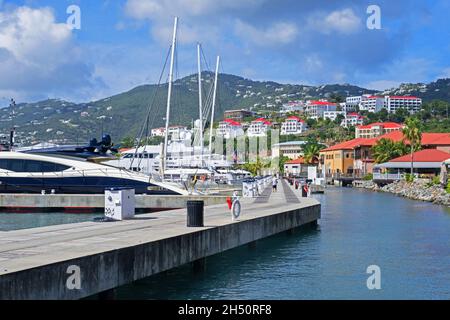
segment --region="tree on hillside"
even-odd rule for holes
[[[135,138],[131,137],[132,136],[127,136],[120,142],[120,146],[123,148],[130,148],[135,147],[136,143]]]
[[[383,138],[377,141],[376,145],[372,147],[373,158],[377,164],[387,162],[393,159],[404,155],[408,153],[409,149],[404,143],[403,141],[395,142],[389,139]]]
[[[421,146],[422,134],[421,124],[418,118],[407,118],[405,122],[405,126],[402,130],[405,139],[409,140],[410,145],[411,159],[411,175],[413,174],[414,168],[414,152],[420,149]]]

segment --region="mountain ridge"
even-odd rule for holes
[[[14,124],[17,128],[18,137],[27,145],[37,141],[58,140],[69,142],[87,141],[93,137],[99,137],[104,131],[112,134],[114,140],[118,141],[126,136],[136,136],[143,124],[151,104],[149,128],[163,125],[166,111],[167,93],[167,85],[144,84],[123,92],[100,100],[83,103],[75,103],[58,99],[52,99],[31,103],[21,103],[15,107],[13,120],[10,108],[0,109],[0,132],[6,134]],[[278,111],[283,103],[294,100],[342,98],[348,96],[366,94],[416,95],[427,101],[438,99],[450,102],[450,79],[439,79],[428,84],[403,84],[397,88],[390,89],[383,92],[364,88],[349,84],[329,84],[318,86],[295,84],[283,84],[272,81],[257,81],[230,74],[220,74],[218,88],[218,102],[216,106],[215,119],[221,119],[225,110],[242,109],[264,110],[268,112]],[[188,125],[198,117],[198,91],[197,74],[192,74],[174,81],[170,123]],[[202,72],[204,100],[205,102],[213,82],[213,74],[209,72]]]

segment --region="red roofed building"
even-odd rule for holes
[[[219,124],[217,131],[217,135],[222,137],[226,139],[235,138],[244,135],[244,131],[242,127],[241,123],[231,119],[226,119],[222,121]]]
[[[305,112],[309,118],[317,119],[319,118],[323,118],[324,112],[327,111],[337,111],[337,104],[326,101],[308,101],[305,110]]]
[[[393,122],[377,122],[379,123],[374,123],[367,125],[360,125],[355,128],[355,138],[375,138],[377,137],[393,131],[397,131],[401,130],[404,126],[400,124]]]
[[[281,130],[281,135],[294,135],[301,134],[307,130],[307,126],[306,122],[302,119],[296,116],[290,116],[282,123]]]
[[[247,131],[247,136],[252,137],[265,136],[267,133],[268,129],[272,126],[271,122],[264,118],[260,118],[251,122],[251,123]]]
[[[348,141],[340,143],[325,149],[320,152],[321,164],[325,166],[326,173],[329,175],[342,174],[352,174],[358,176],[363,176],[373,171],[374,163],[372,152],[372,147],[381,139],[388,139],[395,142],[404,141],[405,144],[409,144],[409,141],[404,139],[402,131],[396,130],[374,138],[358,138]],[[438,152],[450,153],[450,133],[422,133],[422,149],[429,152],[440,151]]]
[[[440,174],[442,163],[450,158],[450,153],[435,149],[425,149],[415,152],[413,155],[413,163],[414,173],[422,175],[436,176]],[[375,165],[374,170],[374,180],[397,180],[401,179],[402,174],[410,172],[411,164],[411,155],[406,155],[391,160],[383,164]]]

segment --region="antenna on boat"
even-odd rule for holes
[[[12,98],[11,97],[10,103],[11,113],[12,125],[10,133],[10,151],[13,151],[13,149],[15,141],[15,125],[14,121],[15,113],[15,109],[16,103],[14,99]]]
[[[175,17],[174,22],[173,36],[171,48],[170,67],[169,75],[168,90],[167,103],[166,116],[165,133],[165,137],[162,158],[161,156],[162,166],[162,177],[164,180],[164,173],[166,169],[166,156],[168,144],[169,126],[170,113],[171,97],[173,80],[174,66],[174,61],[176,42],[177,31],[178,17]]]
[[[212,142],[213,126],[215,109],[217,90],[218,80],[218,76],[220,60],[220,56],[217,56],[216,67],[215,74],[214,87],[212,105],[211,116],[210,127],[209,146],[209,152],[211,158],[212,156]]]
[[[197,42],[197,52],[198,74],[198,80],[199,102],[199,134],[201,153],[200,158],[202,166],[203,164],[203,149],[204,145],[203,136],[203,114],[202,89],[201,68],[201,44]]]

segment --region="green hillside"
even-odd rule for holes
[[[20,104],[16,106],[12,118],[10,108],[0,109],[0,132],[6,135],[13,124],[17,127],[18,140],[25,144],[30,144],[42,141],[57,140],[64,143],[88,141],[92,137],[100,137],[102,131],[110,133],[116,142],[126,136],[136,136],[143,124],[150,104],[150,127],[158,127],[165,123],[167,84],[159,86],[155,85],[143,85],[126,92],[101,100],[78,104],[60,100],[49,100],[33,103]],[[332,99],[342,99],[346,96],[377,93],[374,91],[347,84],[338,84],[315,86],[281,84],[268,81],[255,81],[230,74],[219,74],[218,101],[214,119],[221,119],[225,110],[245,108],[255,110],[278,111],[284,102],[295,100],[327,98]],[[191,125],[192,121],[198,118],[198,85],[196,75],[190,75],[174,82],[170,124],[178,124]],[[450,101],[450,79],[442,79],[428,85],[403,85],[399,88],[391,90],[388,94],[415,94],[427,100],[438,99]],[[212,84],[213,74],[205,71],[202,76],[204,85],[204,102]]]

